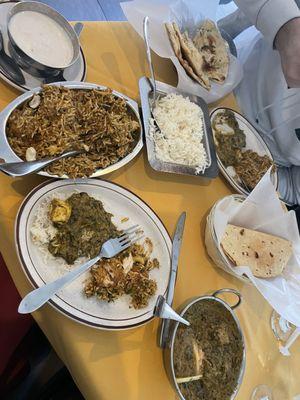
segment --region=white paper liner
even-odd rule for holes
[[[240,275],[245,274],[274,309],[284,318],[295,325],[300,327],[300,240],[296,217],[294,211],[286,212],[282,206],[275,189],[271,181],[269,170],[246,200],[237,207],[232,207],[232,201],[224,202],[215,208],[213,224],[217,238],[217,243],[219,250],[223,253],[220,244],[222,238],[226,227],[228,223],[239,226],[260,231],[284,238],[292,242],[293,246],[293,253],[283,273],[279,277],[265,279],[254,277],[248,266],[240,266],[236,267],[230,263],[233,274]]]
[[[166,58],[170,58],[175,66],[178,74],[178,89],[202,97],[207,103],[211,103],[223,97],[231,92],[239,83],[242,79],[243,75],[242,65],[238,59],[230,54],[230,64],[228,77],[222,85],[212,82],[210,91],[208,91],[188,76],[175,55],[169,40],[164,23],[176,21],[181,29],[186,29],[191,33],[195,32],[203,20],[208,19],[215,20],[219,0],[200,1],[198,0],[135,0],[129,2],[121,3],[121,6],[127,19],[139,35],[143,38],[143,20],[145,16],[149,16],[149,39],[151,48],[160,56]]]

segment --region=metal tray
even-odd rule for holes
[[[206,169],[201,173],[198,172],[196,167],[162,161],[155,157],[155,145],[153,140],[149,135],[149,121],[151,117],[150,104],[149,98],[151,97],[152,87],[148,77],[142,77],[139,81],[139,86],[141,103],[143,120],[146,143],[148,159],[149,163],[154,170],[159,171],[177,174],[189,175],[203,177],[211,179],[218,177],[218,168],[209,114],[208,107],[204,100],[200,97],[183,92],[171,86],[161,82],[156,81],[157,87],[157,91],[159,95],[165,95],[171,93],[180,94],[185,97],[187,97],[193,102],[197,104],[201,109],[203,113],[204,123],[204,127],[203,144],[207,154],[209,163]]]
[[[41,87],[37,87],[19,96],[0,112],[0,158],[4,159],[7,162],[18,162],[22,161],[14,152],[10,146],[6,134],[6,127],[7,121],[11,113],[19,106],[30,98],[35,94],[41,92]],[[99,177],[110,173],[124,166],[137,156],[143,146],[142,124],[137,103],[122,93],[112,90],[112,93],[117,97],[123,98],[126,102],[128,111],[135,117],[139,124],[140,128],[136,145],[129,154],[115,163],[105,168],[96,170],[89,178]],[[104,90],[108,88],[101,85],[83,82],[76,82],[67,81],[63,82],[52,83],[51,85],[60,86],[72,89],[97,89]],[[48,173],[44,171],[39,171],[37,174],[53,178],[68,178],[66,175],[60,176]]]

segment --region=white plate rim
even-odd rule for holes
[[[239,116],[239,119],[243,120],[248,127],[251,128],[248,132],[250,132],[261,145],[264,149],[267,156],[275,163],[274,159],[265,141],[257,131],[250,121],[240,113],[230,108],[226,107],[217,107],[210,112],[210,116],[211,122],[215,113],[219,112],[221,110],[228,110]],[[217,162],[220,170],[222,174],[227,181],[238,193],[247,196],[251,194],[241,186],[228,174],[225,167],[221,161],[216,150]],[[277,170],[274,175],[275,180],[275,184],[276,190],[278,187],[278,175]],[[214,140],[214,133],[212,127],[213,138]]]
[[[20,235],[20,226],[26,226],[21,223],[27,220],[28,214],[24,216],[23,211],[34,195],[41,194],[40,199],[44,196],[47,189],[51,190],[60,188],[63,186],[73,186],[76,191],[76,184],[98,186],[99,188],[104,187],[113,189],[120,194],[125,193],[131,201],[140,203],[143,207],[143,211],[152,219],[165,241],[166,247],[171,259],[171,253],[172,243],[171,238],[165,226],[160,218],[148,204],[133,192],[120,185],[103,179],[67,180],[61,180],[53,179],[42,183],[30,191],[21,204],[15,220],[15,243],[17,255],[23,271],[28,280],[34,288],[40,287],[30,272],[31,268],[27,266],[24,258]],[[82,318],[69,311],[68,308],[75,309],[56,294],[48,303],[55,309],[67,317],[77,322],[94,328],[108,330],[122,330],[134,328],[145,324],[154,318],[153,312],[148,311],[136,317],[123,319],[125,321],[134,320],[134,323],[124,324],[120,324],[121,319],[117,320],[112,319],[112,325],[105,325],[106,318],[94,317],[93,320],[99,320],[96,322]],[[83,311],[82,314],[89,315]],[[26,228],[24,232],[26,235]],[[171,270],[171,263],[169,267]],[[165,291],[167,290],[167,285]]]

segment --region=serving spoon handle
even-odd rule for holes
[[[153,92],[153,102],[154,104],[157,98],[157,90],[155,77],[153,64],[151,54],[151,52],[149,40],[149,31],[148,33],[149,25],[149,18],[150,17],[146,16],[143,21],[143,33],[146,51],[147,58],[148,64],[150,70],[151,78],[152,78],[150,82],[152,86]]]
[[[28,175],[39,171],[54,162],[63,158],[77,155],[86,151],[82,150],[71,150],[65,152],[58,156],[45,158],[35,161],[6,163],[0,164],[0,171],[10,176],[15,177],[19,177]]]

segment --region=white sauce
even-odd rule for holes
[[[74,53],[72,43],[68,35],[58,23],[49,17],[41,13],[32,11],[23,11],[14,15],[10,20],[9,29],[12,36],[15,42],[22,51],[35,60],[47,66],[60,68],[68,66],[72,60]]]

